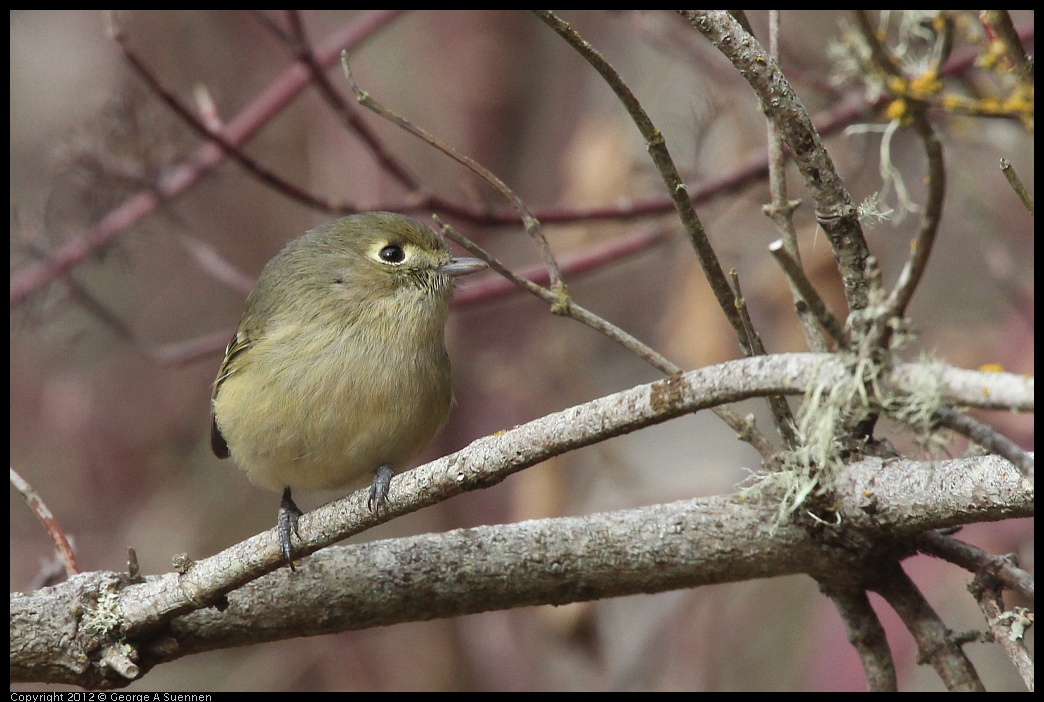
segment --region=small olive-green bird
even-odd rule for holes
[[[212,449],[220,459],[231,455],[253,482],[282,494],[277,531],[284,559],[293,567],[291,539],[301,513],[292,499],[292,489],[321,490],[370,486],[368,505],[377,514],[385,502],[392,475],[418,455],[446,421],[452,399],[450,363],[444,342],[444,330],[455,278],[487,267],[479,258],[453,258],[444,240],[427,225],[392,212],[371,212],[344,217],[316,228],[290,243],[265,266],[247,300],[238,330],[228,345],[212,391]]]

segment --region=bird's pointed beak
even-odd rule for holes
[[[457,277],[477,272],[487,268],[488,264],[481,259],[468,257],[453,258],[441,265],[436,269],[438,273],[453,277]]]

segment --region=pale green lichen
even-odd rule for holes
[[[945,440],[938,430],[934,416],[943,400],[942,365],[929,359],[923,361],[919,372],[900,390],[885,382],[885,368],[870,358],[852,358],[842,378],[834,376],[814,382],[807,391],[797,416],[797,425],[794,429],[795,447],[779,454],[780,470],[759,475],[749,489],[763,494],[769,490],[779,496],[779,522],[783,521],[801,507],[813,495],[821,495],[830,491],[844,464],[845,451],[855,455],[860,447],[843,440],[857,424],[872,415],[886,416],[908,429],[922,446],[935,453],[945,445]]]
[[[85,605],[79,624],[80,631],[86,635],[96,637],[106,637],[121,624],[122,618],[119,608],[119,597],[115,590],[110,589],[100,593],[90,602]]]

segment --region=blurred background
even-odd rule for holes
[[[83,570],[122,570],[133,546],[145,573],[166,573],[176,552],[202,559],[274,525],[278,498],[250,484],[239,469],[212,456],[208,441],[210,386],[254,275],[286,242],[336,214],[294,201],[228,160],[11,309],[11,463],[37,490],[74,541]],[[356,24],[374,28],[351,54],[356,79],[377,99],[493,170],[540,216],[575,300],[649,344],[686,370],[738,357],[739,351],[673,213],[635,127],[605,84],[581,58],[533,15],[516,11],[306,12],[299,19],[315,47]],[[189,657],[154,670],[127,691],[314,690],[861,690],[867,684],[836,613],[809,577],[792,577],[554,607],[529,608],[268,644]],[[97,12],[11,12],[11,279],[191,158],[202,143],[133,73]],[[920,336],[903,354],[911,360],[925,350],[959,367],[998,363],[1011,372],[1033,374],[1033,223],[997,167],[1008,158],[1033,193],[1033,134],[1017,120],[936,115],[947,154],[946,210],[930,266],[909,311]],[[478,437],[658,377],[657,371],[617,345],[522,293],[480,295],[494,275],[463,283],[448,331],[457,402],[449,424],[421,460],[459,449]],[[519,271],[540,262],[535,249],[494,191],[446,156],[354,105],[338,65],[325,74],[409,177],[391,175],[311,85],[285,104],[241,148],[256,162],[318,198],[368,209],[396,209],[426,221],[434,212]],[[713,415],[704,412],[556,458],[484,491],[463,495],[356,537],[364,540],[630,507],[733,491],[760,459]],[[660,130],[692,191],[765,153],[766,125],[747,83],[692,27],[672,12],[587,12],[563,15],[617,67]],[[120,15],[127,42],[167,90],[208,119],[229,122],[283,80],[295,63],[284,13],[144,11]],[[786,281],[765,249],[779,235],[760,207],[769,201],[767,179],[756,177],[704,197],[696,207],[726,271],[736,267],[754,320],[769,352],[805,350]],[[865,95],[859,86],[837,81],[846,12],[785,12],[781,38],[782,66],[812,115],[830,116]],[[856,202],[882,190],[879,131],[841,132],[844,126],[887,123],[878,111],[843,119],[825,141]],[[965,590],[966,572],[919,556],[904,563],[952,630],[981,629],[981,614]],[[53,561],[50,540],[12,490],[10,589],[32,590]],[[844,313],[831,253],[807,200],[795,215],[805,266],[837,313]],[[961,536],[993,553],[1014,552],[1033,571],[1032,520],[968,526]],[[933,670],[917,666],[914,642],[888,608],[872,598],[888,629],[903,690],[942,690]],[[866,229],[889,287],[905,260],[919,218],[914,214]],[[889,152],[915,202],[923,200],[924,154],[916,137],[900,129]],[[996,645],[967,646],[989,690],[1023,689]],[[1031,449],[1032,418],[985,412],[981,417]],[[971,65],[946,83],[953,91],[988,95],[994,77]],[[573,273],[570,262],[629,240],[644,244]],[[767,14],[749,12],[754,35],[766,43]],[[1015,12],[1015,27],[1033,37],[1033,12]],[[310,509],[338,495],[299,495],[301,508]],[[762,402],[737,408],[769,426]],[[791,197],[807,197],[791,168]]]

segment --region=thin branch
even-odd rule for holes
[[[560,267],[564,277],[577,278],[642,254],[668,240],[671,232],[666,226],[656,225],[625,236],[618,237],[604,244],[597,244],[562,259]],[[453,298],[453,305],[463,307],[495,300],[524,289],[505,277],[487,276],[480,280],[472,281],[458,289]],[[536,265],[518,271],[517,276],[546,287],[550,280],[547,270],[544,266]]]
[[[751,355],[765,355],[765,349],[761,339],[754,328],[745,299],[742,294],[738,271],[734,268],[729,271],[729,279],[735,301],[734,303],[744,329],[744,335],[751,348]]]
[[[1034,200],[1017,174],[1011,164],[1007,159],[1001,159],[1000,166],[1003,174],[1028,211],[1032,218],[1034,214]]]
[[[74,551],[65,535],[65,531],[36,491],[14,468],[10,466],[10,482],[15,489],[23,498],[33,514],[37,517],[50,537],[64,565],[67,576],[71,577],[79,572]]]
[[[800,203],[800,200],[790,200],[788,196],[786,176],[786,161],[781,133],[772,120],[766,119],[768,138],[769,187],[772,203],[765,208],[765,214],[770,217],[780,231],[783,248],[792,260],[800,264],[800,254],[793,219],[793,213]],[[779,65],[780,61],[779,52],[780,10],[769,10],[769,54]]]
[[[946,407],[941,407],[933,415],[940,425],[959,433],[990,452],[1004,457],[1017,467],[1025,477],[1032,479],[1034,475],[1034,459],[1032,455],[995,429],[969,416]]]
[[[920,552],[946,560],[957,565],[974,574],[988,574],[996,578],[1005,586],[1030,600],[1034,598],[1034,576],[1018,567],[1014,554],[999,556],[989,553],[978,547],[937,531],[928,531],[918,536],[915,544]]]
[[[626,109],[645,141],[647,148],[695,251],[718,303],[732,327],[745,354],[752,355],[752,349],[736,306],[736,300],[723,270],[689,196],[687,187],[681,177],[668,150],[664,136],[655,126],[640,103],[617,72],[602,55],[571,26],[551,11],[534,11],[537,16],[568,43],[599,73]]]
[[[946,176],[942,145],[937,133],[923,111],[917,111],[913,114],[914,126],[923,143],[928,164],[928,173],[926,177],[927,199],[922,209],[920,229],[915,239],[911,241],[911,255],[901,272],[887,301],[888,318],[902,318],[926,269],[941,219],[945,194]]]
[[[406,168],[403,164],[390,153],[374,132],[350,107],[325,74],[325,66],[320,63],[308,38],[298,10],[287,10],[287,16],[291,34],[287,39],[296,56],[310,71],[315,85],[335,115],[339,116],[344,124],[355,133],[369,150],[381,168],[410,191],[420,190],[423,186]]]
[[[782,268],[798,298],[805,304],[811,315],[829,335],[836,345],[842,348],[847,348],[848,336],[843,326],[829,309],[815,288],[806,276],[803,268],[787,252],[782,241],[778,240],[768,246],[770,254],[775,258]]]
[[[768,398],[769,407],[773,417],[774,424],[780,437],[788,448],[794,448],[797,444],[797,437],[795,433],[796,421],[784,397],[776,394]],[[744,324],[748,341],[751,346],[753,355],[765,355],[766,351],[763,343],[753,325],[746,302],[741,290],[738,272],[734,268],[729,272],[738,311]]]
[[[203,360],[209,360],[221,354],[227,347],[229,339],[235,334],[235,327],[229,327],[228,329],[181,341],[166,344],[153,348],[152,355],[160,365],[181,366]]]
[[[193,236],[184,231],[179,231],[175,239],[189,254],[196,262],[200,269],[210,275],[213,279],[246,296],[253,290],[256,282],[256,277],[245,273],[226,259],[211,243]]]
[[[540,298],[552,306],[564,304],[564,308],[557,313],[581,322],[616,342],[665,374],[674,376],[683,370],[653,349],[618,327],[582,307],[569,298],[563,301],[562,297],[551,290],[513,272],[494,256],[444,222],[436,216],[435,220],[445,237],[456,243],[475,256],[487,262],[492,269],[518,287]]]
[[[859,655],[867,680],[868,690],[874,692],[894,692],[898,690],[898,686],[894,662],[882,624],[865,593],[862,589],[842,588],[821,584],[821,589],[830,599],[836,607],[845,627],[848,640]]]
[[[766,119],[768,138],[769,187],[771,202],[763,207],[763,213],[771,219],[780,233],[780,243],[788,258],[800,272],[800,277],[808,284],[807,278],[801,268],[801,260],[793,214],[802,201],[789,199],[786,178],[786,158],[782,136],[772,120]],[[801,304],[802,294],[791,280],[791,291],[796,313],[809,349],[818,352],[831,350],[816,320],[815,314],[807,304]],[[779,63],[780,10],[769,10],[769,54]]]
[[[949,691],[986,691],[974,667],[953,637],[952,633],[934,610],[914,583],[896,562],[889,565],[882,564],[880,576],[872,589],[884,597],[899,616],[916,641],[919,653],[919,662],[931,664]]]

